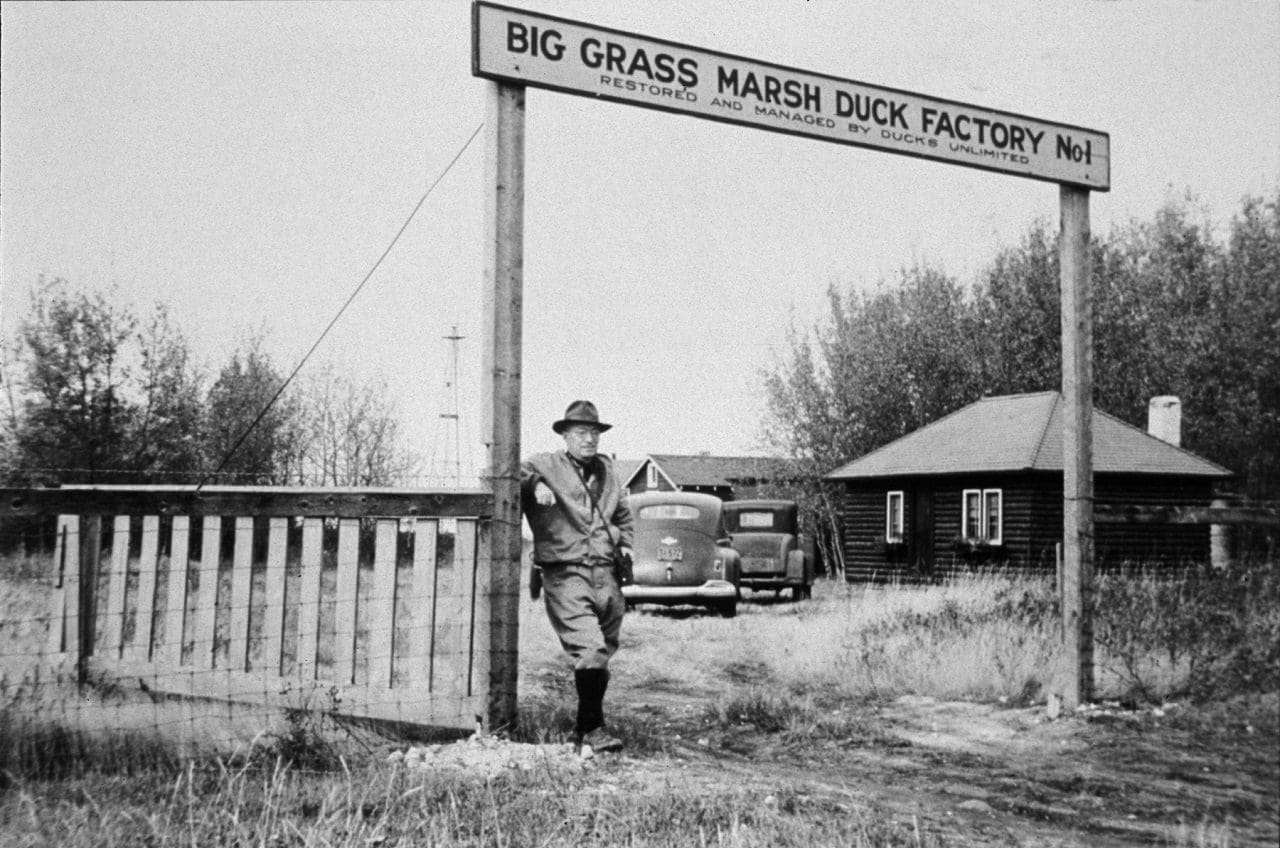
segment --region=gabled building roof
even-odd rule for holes
[[[646,461],[653,461],[660,471],[676,486],[727,487],[740,483],[787,480],[797,478],[797,471],[789,460],[771,457],[733,457],[702,455],[678,455],[650,454]],[[641,462],[628,476],[622,476],[627,485],[645,463]]]
[[[613,461],[614,470],[618,478],[622,481],[624,486],[628,483],[635,473],[643,464],[645,460],[629,459],[615,459]]]
[[[1058,391],[983,398],[827,474],[827,479],[839,480],[911,475],[927,475],[1030,470],[1059,471],[1063,470],[1063,402]],[[1095,408],[1092,422],[1093,464],[1094,472],[1190,476],[1208,478],[1232,477],[1228,470],[1189,451],[1170,444]]]

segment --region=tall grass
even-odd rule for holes
[[[9,670],[0,680],[0,845],[670,845],[927,845],[939,842],[929,827],[860,813],[834,791],[818,796],[795,781],[773,781],[766,804],[759,786],[710,784],[674,769],[639,781],[611,771],[517,773],[499,780],[406,771],[383,762],[394,741],[328,725],[323,717],[142,698],[105,680],[83,689],[65,679]],[[1058,609],[1053,586],[1046,582],[983,576],[944,585],[894,588],[819,583],[812,602],[780,603],[761,595],[731,621],[699,612],[644,610],[627,618],[608,703],[631,758],[671,755],[674,734],[693,728],[755,731],[792,746],[829,742],[873,746],[892,742],[866,705],[907,695],[1025,704],[1041,702],[1060,648]],[[1223,574],[1189,573],[1169,581],[1151,573],[1101,577],[1093,601],[1097,633],[1098,696],[1154,701],[1174,697],[1207,698],[1280,689],[1280,583],[1274,566],[1257,564]],[[572,724],[572,683],[556,640],[539,606],[521,607],[521,720],[516,739],[541,743],[563,743]],[[21,637],[10,627],[5,651],[13,657],[27,640],[38,657],[40,592],[5,596],[29,609]],[[1218,844],[1219,831],[1173,834],[1175,844]]]
[[[618,785],[561,774],[542,774],[498,782],[388,768],[351,770],[336,776],[311,774],[283,768],[202,770],[193,767],[147,781],[125,781],[117,778],[65,782],[50,792],[26,784],[0,802],[0,811],[11,827],[0,843],[56,846],[105,845],[189,846],[194,845],[339,846],[662,846],[679,845],[744,846],[930,846],[941,842],[907,823],[872,820],[846,805],[815,799],[785,784],[775,788],[772,804],[762,804],[758,794],[739,789],[707,794],[703,788],[672,775],[665,792],[620,792]]]

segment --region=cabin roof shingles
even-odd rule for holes
[[[1059,392],[1043,392],[984,398],[828,473],[827,479],[853,479],[898,476],[1033,470],[1062,471],[1062,402]],[[1098,472],[1181,475],[1218,478],[1232,476],[1230,471],[1180,447],[1169,444],[1096,408],[1093,415],[1093,468]]]

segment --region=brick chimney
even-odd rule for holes
[[[1180,446],[1181,438],[1181,400],[1176,396],[1154,396],[1149,402],[1147,431],[1151,435],[1175,446]]]

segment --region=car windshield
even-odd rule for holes
[[[791,504],[754,504],[743,503],[728,505],[725,512],[725,522],[730,532],[795,534],[797,519],[795,506]]]
[[[663,519],[697,520],[701,512],[695,507],[684,504],[655,504],[640,508],[637,514],[639,518],[651,520]]]

